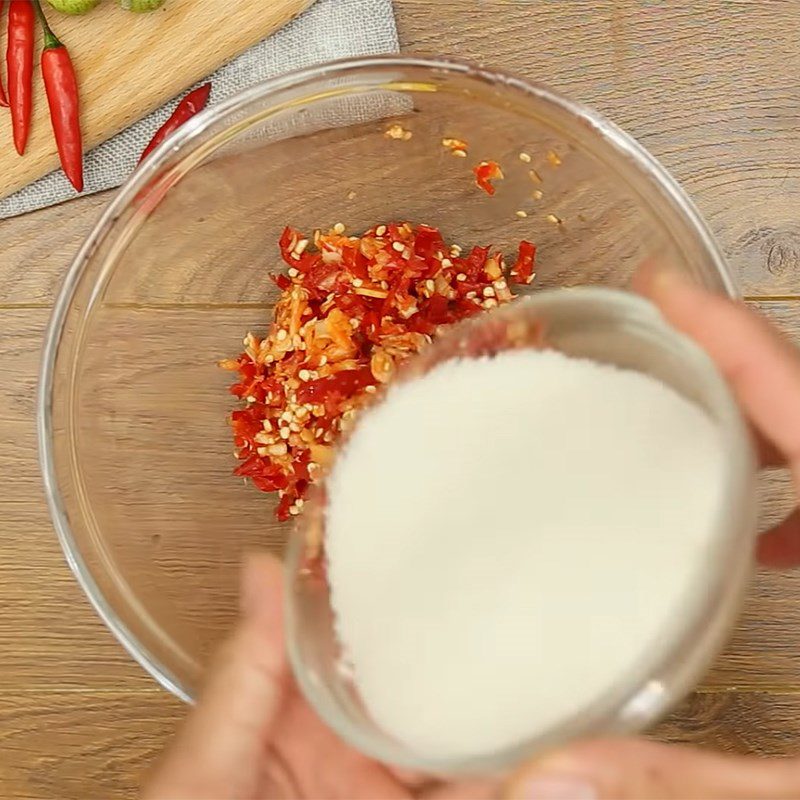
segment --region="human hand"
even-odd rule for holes
[[[240,624],[217,656],[198,701],[143,792],[143,800],[284,800],[292,797],[313,800],[397,800],[404,798],[482,800],[497,796],[498,786],[490,781],[450,784],[395,772],[348,747],[318,719],[294,685],[286,661],[283,632],[283,572],[280,563],[270,556],[262,555],[249,559],[242,574]]]
[[[800,797],[800,761],[725,756],[682,746],[672,746],[634,739],[612,739],[578,743],[536,759],[519,771],[510,784],[510,797],[531,800],[751,800],[774,800]],[[762,466],[789,465],[796,488],[800,491],[800,354],[761,317],[738,304],[700,290],[676,274],[650,266],[639,273],[634,287],[659,307],[668,321],[695,340],[706,350],[726,377],[753,428]],[[796,508],[781,524],[760,536],[757,552],[761,564],[778,568],[800,565],[800,513]]]
[[[251,560],[242,576],[242,621],[212,667],[205,690],[143,794],[146,800],[249,798],[379,799],[416,797],[467,800],[496,797],[500,786],[491,782],[445,784],[399,774],[351,750],[318,720],[293,685],[284,655],[282,621],[282,570],[274,559],[264,556]],[[508,788],[511,797],[562,800],[618,799],[665,800],[761,798],[765,800],[800,797],[800,762],[736,758],[637,740],[622,739],[579,743],[534,761],[515,776]],[[639,276],[638,289],[653,300],[673,324],[697,340],[709,352],[731,384],[756,431],[764,467],[788,462],[800,485],[800,356],[761,319],[740,306],[688,286],[676,276],[650,271]],[[800,515],[796,510],[783,523],[761,537],[758,551],[761,562],[776,568],[800,563]]]

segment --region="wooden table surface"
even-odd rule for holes
[[[541,0],[395,0],[402,45],[407,51],[456,53],[545,82],[603,111],[640,140],[682,182],[714,230],[749,301],[800,342],[800,48],[800,18],[791,2],[691,1],[546,2]],[[109,195],[99,195],[0,223],[0,669],[0,796],[6,798],[134,797],[141,775],[164,745],[185,711],[181,704],[162,690],[127,656],[91,610],[63,560],[44,505],[35,451],[34,396],[42,336],[63,272]],[[759,573],[734,639],[697,691],[655,734],[747,754],[784,755],[800,750],[800,575]],[[776,518],[793,500],[788,476],[776,471],[764,479],[764,522]]]

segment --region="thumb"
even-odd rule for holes
[[[511,780],[507,789],[507,797],[517,800],[754,800],[787,800],[800,797],[800,764],[796,761],[732,757],[681,746],[664,745],[634,738],[580,743],[532,762],[521,769]]]
[[[145,793],[148,798],[212,798],[249,795],[249,787],[258,781],[272,730],[282,706],[288,683],[288,671],[284,647],[282,603],[283,577],[281,564],[272,556],[259,554],[250,557],[244,566],[241,579],[241,619],[234,632],[220,650],[211,666],[199,698]]]

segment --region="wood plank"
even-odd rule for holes
[[[793,693],[734,692],[713,694],[694,693],[651,733],[652,737],[664,742],[686,744],[719,750],[732,754],[771,757],[797,756],[800,751],[800,695]]]
[[[0,413],[0,438],[4,443],[0,456],[3,490],[0,494],[0,516],[4,520],[0,540],[0,619],[0,686],[16,692],[47,691],[57,688],[90,690],[117,688],[122,683],[131,688],[153,689],[153,681],[128,657],[91,608],[67,566],[45,507],[36,455],[36,438],[34,420],[34,393],[39,357],[38,347],[49,312],[43,309],[3,311],[0,317]]]
[[[797,266],[800,262],[800,230],[795,213],[800,197],[800,115],[795,78],[800,70],[800,21],[792,4],[708,2],[699,5],[689,0],[658,4],[632,2],[542,3],[531,0],[496,0],[477,5],[467,0],[452,0],[445,5],[420,0],[401,0],[400,33],[406,47],[422,52],[450,52],[546,83],[598,109],[641,141],[672,172],[697,203],[720,242],[747,295],[797,295]],[[458,37],[448,37],[448,19]]]
[[[67,269],[110,197],[110,191],[105,193],[58,205],[8,220],[0,220],[0,306],[17,305],[51,305]]]
[[[794,135],[798,122],[793,76],[800,68],[800,55],[794,43],[800,38],[800,22],[788,5],[710,3],[701,9],[687,0],[656,7],[630,3],[601,3],[588,14],[583,4],[547,4],[493,0],[476,6],[466,0],[432,4],[418,0],[400,0],[400,31],[407,49],[432,52],[450,50],[550,84],[603,111],[639,139],[680,179],[699,205],[719,239],[746,294],[766,296],[798,295],[795,268],[800,261],[800,230],[792,215],[800,194],[800,140]],[[48,263],[67,262],[79,235],[69,233],[70,243],[63,242],[64,227],[45,230],[61,213],[73,219],[77,230],[86,230],[101,201],[93,199],[69,204],[62,213],[51,210],[32,215],[31,220],[0,223],[0,236],[6,246],[0,256],[0,302],[52,297],[62,271],[45,269],[39,261],[50,249],[61,253]],[[736,75],[735,92],[729,76]]]
[[[160,753],[185,709],[176,699],[161,691],[142,692],[110,691],[93,693],[61,691],[46,693],[37,691],[22,693],[0,691],[0,743],[4,752],[0,764],[0,793],[5,798],[84,800],[88,798],[136,798],[142,778]]]
[[[257,309],[185,309],[135,310],[110,308],[101,322],[109,341],[115,342],[113,360],[103,348],[92,348],[82,386],[91,403],[91,427],[83,441],[93,456],[85,459],[87,490],[103,530],[111,533],[111,555],[129,574],[129,588],[180,641],[188,659],[202,662],[225,631],[234,612],[237,566],[243,546],[276,547],[286,531],[270,522],[269,500],[230,478],[230,443],[223,419],[230,403],[224,389],[229,376],[216,371],[215,360],[238,348],[243,329],[256,326],[267,312]],[[0,601],[8,610],[0,619],[0,641],[6,641],[12,654],[0,667],[0,672],[12,685],[109,687],[123,678],[145,687],[150,679],[133,666],[96,620],[65,567],[42,504],[30,500],[40,497],[34,453],[33,392],[38,355],[30,343],[39,339],[46,311],[5,311],[2,324],[11,331],[0,339],[0,371],[16,379],[0,386],[0,428],[9,444],[0,455],[0,468],[13,489],[0,497],[0,511],[6,520],[0,562],[7,579],[0,581]],[[755,582],[741,623],[728,650],[717,662],[703,685],[710,689],[800,686],[800,612],[797,603],[800,575],[762,572]],[[771,473],[764,483],[772,521],[793,502],[790,484],[782,473]],[[800,303],[761,304],[788,331],[800,338]],[[98,649],[86,651],[85,638],[98,639]],[[180,444],[163,432],[182,429]],[[174,348],[175,339],[193,343],[190,348]]]
[[[58,691],[47,695],[0,693],[0,739],[5,757],[0,764],[0,790],[6,798],[82,800],[87,797],[136,798],[139,783],[164,748],[183,715],[184,707],[165,693],[116,691],[85,693]],[[733,754],[773,757],[797,755],[800,736],[800,697],[795,694],[732,693],[715,695],[695,694],[651,734],[660,741],[712,747]]]
[[[0,693],[0,737],[5,757],[0,764],[0,789],[7,798],[82,800],[87,797],[134,798],[142,778],[162,751],[184,713],[184,707],[165,693],[112,691],[89,694],[61,691],[43,695]],[[733,754],[777,757],[797,755],[800,736],[800,697],[796,694],[733,693],[712,695],[694,694],[651,734],[655,739],[667,742],[711,747]]]

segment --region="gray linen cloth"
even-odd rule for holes
[[[398,43],[391,0],[318,0],[306,12],[286,26],[212,74],[209,79],[213,82],[212,105],[253,84],[288,71],[341,57],[397,51]],[[142,151],[154,133],[174,110],[174,100],[85,154],[85,195],[119,186],[134,169]],[[61,171],[57,170],[0,201],[0,219],[10,217],[72,199],[76,194]]]

